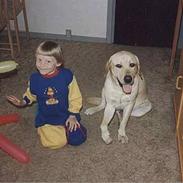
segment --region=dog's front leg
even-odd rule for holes
[[[110,134],[108,129],[108,125],[112,118],[115,112],[115,108],[111,105],[109,105],[107,104],[105,108],[104,113],[103,119],[100,127],[101,128],[101,132],[102,138],[106,144],[110,144],[112,141],[112,137],[111,139]]]
[[[120,122],[120,126],[118,130],[118,140],[122,142],[123,143],[128,143],[128,138],[125,131],[126,126],[132,110],[134,105],[135,104],[129,104],[128,106],[124,108],[123,113],[123,117],[121,121]]]

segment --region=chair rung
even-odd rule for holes
[[[10,43],[0,43],[0,45],[10,45]],[[13,45],[17,46],[17,43],[13,43]]]
[[[12,49],[8,48],[0,48],[0,50],[7,50],[8,51]]]
[[[11,43],[0,43],[0,45],[9,45]]]

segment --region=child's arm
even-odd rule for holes
[[[82,105],[82,98],[80,90],[76,80],[74,76],[73,79],[69,86],[69,94],[68,98],[69,102],[69,108],[68,110],[72,113],[79,113],[81,109]]]
[[[17,96],[12,95],[6,96],[7,100],[14,105],[18,107],[24,107],[31,104],[35,101],[36,101],[36,96],[34,95],[30,92],[30,88],[28,87],[24,95],[23,94],[23,99],[21,100],[16,97]]]
[[[26,106],[26,102],[23,100],[19,100],[16,96],[10,95],[5,97],[7,98],[7,100],[14,105],[18,107],[22,107]]]
[[[26,105],[30,105],[37,100],[35,95],[32,94],[29,87],[28,87],[26,91],[23,96],[23,99],[26,103]]]
[[[69,102],[69,109],[68,109],[71,114],[67,120],[66,122],[66,126],[69,126],[69,130],[72,131],[78,129],[76,128],[80,126],[80,125],[75,116],[75,114],[78,114],[79,113],[82,106],[82,98],[81,93],[80,91],[76,80],[74,76],[73,79],[69,86],[69,94],[68,98]]]

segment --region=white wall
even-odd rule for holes
[[[106,38],[107,26],[107,4],[108,0],[26,0],[26,4],[29,24],[30,32],[42,33],[59,34],[65,34],[65,29],[72,29],[72,35],[80,36],[93,37]],[[20,28],[23,29],[23,20],[22,15],[19,16],[20,24]]]

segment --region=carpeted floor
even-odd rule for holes
[[[22,109],[18,109],[11,105],[6,101],[5,96],[11,94],[21,97],[27,86],[27,82],[30,75],[35,69],[35,61],[34,52],[37,46],[43,40],[33,39],[28,42],[24,41],[21,55],[16,59],[19,64],[18,73],[7,78],[1,79],[0,86],[0,91],[1,95],[0,102],[0,114],[4,114],[18,112],[21,116],[21,120],[16,124],[9,124],[0,126],[0,132],[27,151],[31,158],[30,164],[22,164],[13,159],[1,150],[0,153],[0,181],[3,182],[176,182],[180,181],[180,171],[175,132],[175,123],[172,100],[174,91],[174,78],[170,81],[166,80],[170,53],[170,50],[165,48],[154,48],[130,47],[110,44],[94,43],[87,43],[63,41],[58,41],[62,45],[66,62],[66,67],[71,68],[75,74],[79,84],[83,97],[83,108],[81,112],[82,121],[88,130],[88,138],[86,143],[78,147],[67,146],[62,149],[56,150],[50,150],[43,148],[40,144],[36,130],[34,127],[34,119],[36,111],[36,105]],[[148,85],[149,97],[153,105],[153,111],[140,118],[131,117],[128,123],[126,131],[129,138],[129,143],[125,145],[117,142],[117,132],[118,124],[117,119],[115,116],[109,128],[114,142],[110,145],[105,145],[101,139],[99,126],[104,112],[102,111],[92,116],[86,116],[83,111],[90,105],[86,103],[86,98],[90,96],[100,96],[105,74],[105,65],[110,56],[120,50],[125,50],[133,52],[138,56],[141,63],[141,69],[145,76]],[[5,60],[9,59],[9,55],[0,53],[0,59]]]

